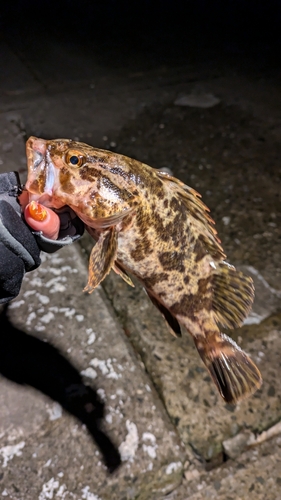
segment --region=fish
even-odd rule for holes
[[[220,329],[240,327],[250,311],[254,297],[254,286],[251,278],[236,270],[234,266],[228,263],[208,208],[202,201],[199,193],[168,173],[153,168],[141,162],[117,153],[100,149],[69,139],[46,140],[30,136],[26,144],[28,175],[25,187],[29,194],[29,199],[38,201],[47,207],[56,209],[68,205],[84,223],[89,233],[96,242],[90,254],[88,282],[84,290],[90,294],[113,269],[128,285],[134,286],[131,276],[136,277],[145,289],[150,300],[163,316],[170,331],[175,337],[181,337],[184,328],[191,334],[198,352],[225,403],[237,403],[255,392],[263,384],[260,371],[248,355]]]

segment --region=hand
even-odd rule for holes
[[[0,303],[4,303],[12,299],[18,295],[23,277],[26,271],[30,271],[36,268],[40,265],[40,250],[32,234],[21,218],[21,207],[17,201],[17,197],[20,191],[20,185],[19,178],[17,173],[12,172],[10,173],[0,174]]]
[[[40,255],[40,249],[50,254],[80,238],[84,231],[84,225],[81,220],[77,217],[69,207],[63,207],[58,213],[60,220],[60,230],[58,239],[54,241],[44,237],[41,231],[32,232],[23,220],[21,207],[18,201],[18,197],[21,193],[21,187],[18,174],[15,172],[0,174],[0,304],[6,303],[16,297],[19,292],[24,274],[37,268],[41,264]]]

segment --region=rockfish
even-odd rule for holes
[[[129,284],[133,285],[128,273],[132,274],[141,282],[153,304],[159,309],[173,335],[181,337],[181,325],[192,335],[198,351],[220,394],[226,402],[235,403],[257,390],[262,382],[260,372],[246,353],[230,338],[220,331],[219,325],[228,328],[240,326],[250,310],[254,295],[253,279],[244,275],[228,263],[209,212],[196,191],[170,175],[128,157],[108,151],[97,149],[86,144],[66,139],[47,140],[31,137],[27,142],[28,174],[26,188],[30,194],[30,200],[38,200],[47,207],[59,208],[67,204],[79,216],[96,243],[91,252],[89,263],[89,277],[85,291],[91,293],[112,269]]]

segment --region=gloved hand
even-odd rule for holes
[[[17,198],[21,192],[21,187],[19,177],[15,171],[8,173],[0,174],[0,304],[6,303],[16,297],[19,293],[23,277],[26,272],[36,269],[41,264],[40,255],[40,250],[50,253],[52,253],[78,239],[83,235],[84,229],[84,225],[69,207],[65,207],[57,212],[60,218],[60,231],[58,239],[54,241],[44,237],[41,232],[32,232],[23,220],[21,208]]]

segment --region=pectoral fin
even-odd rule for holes
[[[101,233],[98,240],[96,244],[93,248],[90,256],[89,263],[89,274],[87,286],[84,289],[84,291],[90,293],[94,290],[110,271],[113,265],[116,258],[117,250],[117,233],[115,227],[111,227],[110,229]]]
[[[127,216],[132,214],[133,210],[134,209],[130,208],[128,209],[114,214],[107,217],[93,219],[94,227],[98,229],[106,229],[110,227],[115,226],[124,220]]]
[[[153,304],[160,312],[165,319],[170,332],[173,336],[177,337],[181,337],[181,329],[179,324],[177,320],[165,306],[159,301],[146,289],[145,289],[150,299]]]

